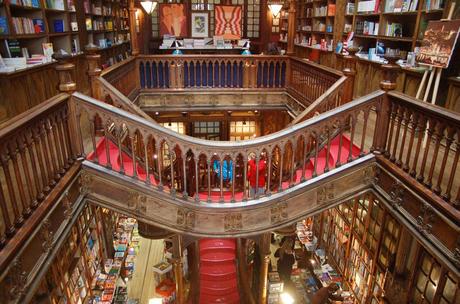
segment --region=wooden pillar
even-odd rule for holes
[[[173,270],[176,286],[176,303],[181,304],[185,303],[184,295],[185,297],[184,290],[183,268],[183,264],[182,257],[183,259],[182,248],[182,236],[176,234],[173,238],[173,250],[172,254],[173,258],[172,260]]]
[[[137,38],[136,27],[136,10],[134,0],[129,0],[129,15],[131,43],[131,47],[132,55],[136,56],[140,53],[139,50]]]
[[[347,55],[343,57],[344,61],[343,72],[346,77],[347,75],[347,80],[344,86],[344,88],[342,100],[342,104],[349,102],[354,99],[353,98],[354,94],[353,93],[354,85],[354,81],[356,73],[356,69],[355,65],[356,63],[356,56]]]
[[[58,73],[59,79],[59,84],[58,88],[60,92],[72,94],[76,89],[76,84],[74,80],[75,78],[75,66],[73,63],[67,62],[67,59],[71,57],[68,55],[59,55],[53,57],[58,60],[58,64],[55,68]]]
[[[261,261],[260,265],[259,290],[259,294],[258,303],[263,304],[267,303],[268,293],[268,270],[270,262],[270,245],[271,233],[265,233],[260,236],[259,246],[259,250]]]
[[[92,97],[99,100],[103,100],[103,97],[101,95],[99,81],[98,83],[97,79],[101,74],[102,71],[100,61],[101,55],[97,53],[98,47],[87,47],[86,49],[87,55],[86,53],[86,58],[88,62],[88,75],[90,80],[91,92]]]
[[[287,51],[287,55],[293,55],[295,51],[294,41],[296,32],[295,22],[296,24],[296,4],[295,0],[290,0],[289,3],[288,26],[288,30]]]
[[[70,95],[76,91],[75,74],[75,64],[66,61],[72,57],[69,55],[54,55],[54,59],[58,60],[58,64],[55,69],[58,73],[59,79],[59,84],[58,88],[61,93],[66,93],[70,94]],[[71,151],[72,157],[76,159],[78,156],[82,155],[81,147],[80,143],[81,139],[80,132],[77,127],[77,120],[75,105],[69,97],[68,108],[68,117],[69,115],[68,124],[68,129],[70,133],[70,137],[76,139],[71,141]]]
[[[382,154],[384,153],[389,126],[390,114],[391,109],[388,94],[385,94],[381,101],[380,107],[379,107],[377,115],[378,115],[377,120],[376,128],[375,132],[380,134],[374,134],[374,138],[373,147],[374,153],[378,154]],[[387,93],[391,90],[394,90],[396,87],[396,83],[397,73],[400,67],[394,63],[400,58],[396,57],[384,57],[389,61],[388,64],[382,65],[384,76],[383,80],[380,83],[380,88]]]
[[[247,239],[238,238],[236,241],[237,245],[237,251],[238,267],[239,283],[242,297],[240,299],[243,303],[252,304],[256,303],[251,289],[250,282],[250,277],[246,261],[247,258],[246,253]]]
[[[401,276],[405,275],[406,271],[405,267],[407,258],[409,254],[411,242],[412,238],[408,230],[402,226],[401,227],[401,233],[400,235],[398,248],[396,253],[395,268],[395,272],[396,276]]]

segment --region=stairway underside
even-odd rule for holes
[[[169,194],[147,186],[142,182],[88,161],[83,161],[82,185],[88,200],[92,202],[137,218],[147,223],[181,233],[203,237],[232,237],[252,235],[282,227],[313,214],[322,211],[353,197],[358,193],[369,189],[374,180],[376,164],[374,155],[370,154],[347,164],[285,190],[257,200],[235,203],[196,203],[190,200],[184,200],[180,194],[174,197]]]

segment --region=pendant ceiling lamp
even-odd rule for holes
[[[151,14],[154,10],[156,7],[158,3],[154,1],[149,0],[147,1],[141,1],[141,4],[143,8],[146,12],[147,14]]]
[[[278,18],[280,12],[283,6],[282,2],[278,1],[270,1],[268,5],[271,12],[273,16],[273,18]]]

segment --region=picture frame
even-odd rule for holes
[[[241,5],[215,5],[214,10],[215,22],[214,35],[218,36],[222,36],[226,39],[231,40],[236,40],[240,39],[243,35],[243,13]]]
[[[192,12],[191,15],[191,37],[194,38],[205,38],[209,37],[209,12]]]
[[[186,8],[184,4],[166,3],[161,3],[159,6],[159,26],[160,36],[169,35],[177,37],[187,37],[187,25]]]

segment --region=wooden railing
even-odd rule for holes
[[[85,151],[90,161],[141,181],[160,191],[166,191],[176,198],[179,191],[183,199],[208,202],[216,201],[225,202],[245,201],[249,199],[250,185],[248,181],[248,160],[252,154],[257,168],[262,160],[266,162],[266,177],[263,186],[259,183],[263,178],[257,171],[254,185],[256,193],[253,198],[269,195],[273,192],[280,192],[355,159],[353,155],[356,151],[352,143],[357,142],[360,157],[370,152],[373,143],[364,135],[376,130],[368,118],[372,108],[378,108],[384,93],[379,91],[329,112],[279,132],[267,136],[240,142],[219,142],[203,140],[181,135],[152,123],[144,119],[77,93],[73,97],[78,113],[87,113],[81,117],[88,117],[87,124],[99,118],[104,126],[111,126],[116,130],[126,130],[134,158],[128,161],[121,148],[125,138],[118,137],[116,142],[103,141],[93,129],[90,135],[92,148]],[[344,156],[339,154],[336,160],[330,158],[332,135],[337,134],[336,139],[340,139],[340,147],[345,141],[345,137],[349,138],[349,155]],[[216,161],[219,169],[223,167],[225,161],[233,173],[229,182],[223,180],[225,174],[214,175]],[[320,139],[326,141],[325,149],[326,161],[320,153]],[[164,168],[169,168],[169,180],[163,180]],[[95,156],[95,150],[105,151],[100,158]],[[242,169],[242,174],[237,175],[235,169],[238,164]],[[138,169],[137,158],[146,160]],[[179,160],[179,165],[168,166],[172,160]],[[110,132],[106,127],[104,137],[108,137]],[[276,163],[277,172],[270,172]],[[113,149],[118,150],[114,160]],[[242,189],[236,189],[238,184],[242,185]],[[311,171],[307,172],[309,163]],[[115,131],[115,135],[123,133]],[[271,184],[275,179],[277,184]]]
[[[141,89],[228,89],[244,88],[249,89],[259,88],[272,89],[283,89],[286,83],[288,71],[289,57],[285,56],[245,56],[223,55],[214,55],[211,57],[206,57],[199,55],[183,55],[179,56],[171,55],[150,55],[148,56],[139,56],[137,63]]]
[[[138,73],[136,69],[136,59],[137,58],[133,57],[126,60],[116,64],[102,71],[100,77],[107,81],[111,85],[118,91],[125,96],[132,100],[135,98],[139,89],[139,85],[137,81],[136,82]]]
[[[66,94],[60,94],[19,115],[0,126],[0,154],[2,170],[0,172],[0,207],[1,211],[0,232],[0,245],[4,245],[7,238],[11,238],[15,232],[40,204],[51,191],[74,162],[77,156],[72,136],[70,111],[68,101],[71,97]]]
[[[419,184],[430,190],[458,209],[460,209],[460,175],[458,166],[460,153],[460,118],[458,114],[431,104],[417,101],[406,95],[392,91],[389,95],[389,112],[388,135],[383,155],[406,172]]]
[[[340,72],[333,69],[322,66],[304,59],[294,58],[290,58],[290,69],[289,80],[286,87],[288,93],[301,102],[307,107],[317,100],[339,80],[342,78],[343,74]]]

